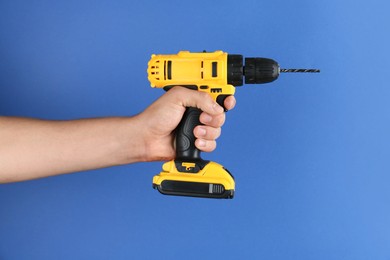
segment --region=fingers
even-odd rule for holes
[[[178,86],[173,88],[165,94],[168,95],[175,99],[176,103],[184,107],[196,107],[209,114],[214,115],[223,113],[224,109],[213,100],[210,95],[204,92],[195,91],[182,87]],[[236,100],[234,96],[228,96],[224,101],[224,107],[228,110],[235,108]]]
[[[195,126],[194,133],[195,137],[199,139],[210,140],[214,140],[218,138],[220,136],[221,132],[221,128],[216,128],[200,125],[196,127]]]
[[[198,125],[200,126],[195,127],[194,132],[195,137],[197,138],[195,142],[195,146],[199,149],[206,152],[210,152],[214,150],[216,147],[216,139],[220,136],[221,132],[221,128],[216,128],[208,126],[202,125]]]
[[[216,139],[220,136],[221,132],[221,127],[225,121],[225,113],[217,115],[211,115],[207,113],[203,112],[200,116],[200,122],[205,125],[199,125],[194,128],[194,134],[196,138],[195,145],[197,148],[205,152],[209,152],[213,151],[216,147]]]
[[[205,152],[212,152],[216,147],[216,139],[221,135],[221,127],[225,121],[225,116],[224,109],[214,101],[208,93],[190,90],[183,87],[175,87],[170,89],[167,94],[173,103],[182,107],[195,107],[200,109],[203,111],[199,119],[202,124],[194,128],[194,134],[196,138],[195,145],[197,148]],[[228,110],[234,109],[236,102],[234,96],[229,96],[224,101],[224,107]]]
[[[216,115],[224,113],[224,109],[213,100],[209,94],[184,88],[185,87],[175,87],[170,90],[166,93],[175,97],[177,103],[184,107],[194,107],[198,108],[207,113],[211,115]]]
[[[225,114],[213,115],[203,112],[201,114],[199,119],[202,124],[218,128],[219,127],[220,127],[224,124],[225,120]]]
[[[216,147],[216,142],[214,139],[213,141],[200,139],[196,139],[195,144],[196,147],[201,150],[205,152],[212,152]]]

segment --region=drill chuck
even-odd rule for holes
[[[245,84],[260,84],[267,83],[271,82],[275,80],[279,77],[279,66],[277,62],[272,59],[266,58],[245,58],[245,65],[244,69],[245,79]]]
[[[236,86],[242,86],[244,75],[245,77],[245,84],[260,84],[272,82],[278,78],[281,72],[286,73],[318,73],[321,71],[318,69],[281,69],[279,65],[275,60],[267,58],[251,57],[245,58],[245,66],[243,63],[243,55],[230,55],[229,53],[227,61],[228,84]]]

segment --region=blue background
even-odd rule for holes
[[[145,71],[151,53],[173,54],[180,50],[201,51],[223,50],[230,53],[273,58],[284,67],[314,67],[323,70],[320,74],[282,74],[278,81],[267,85],[248,85],[237,89],[237,107],[229,113],[216,151],[203,156],[226,166],[236,177],[236,197],[232,200],[211,200],[163,196],[151,188],[151,177],[160,171],[162,163],[141,163],[0,186],[0,259],[327,259],[390,259],[390,168],[389,161],[390,127],[389,104],[389,1],[303,1],[85,1],[43,1],[1,0],[0,5],[0,114],[8,116],[23,116],[47,119],[68,119],[109,116],[129,116],[140,112],[162,94],[162,90],[150,88]]]

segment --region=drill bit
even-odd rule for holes
[[[280,69],[280,72],[287,73],[318,73],[321,71],[318,69]]]

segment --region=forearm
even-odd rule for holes
[[[21,118],[10,118],[0,117],[0,183],[32,179],[66,173],[80,171],[130,163],[145,160],[145,146],[141,137],[142,128],[138,124],[136,118],[111,118],[89,119],[66,121],[50,121]]]

